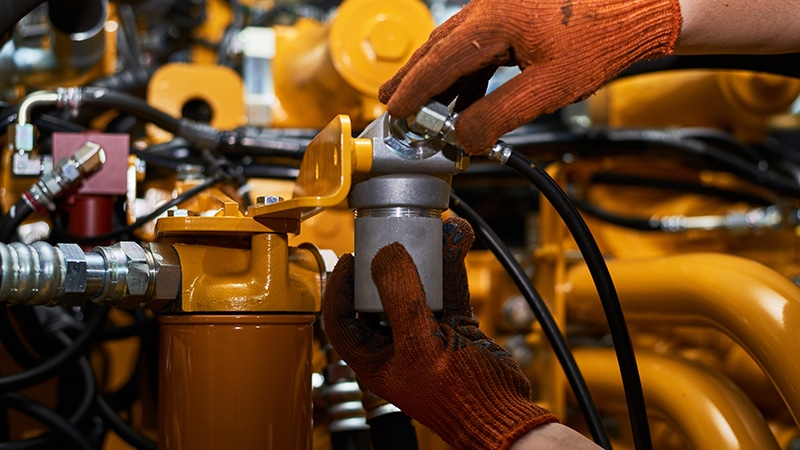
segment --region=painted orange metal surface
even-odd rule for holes
[[[173,244],[181,259],[182,271],[182,291],[179,307],[181,311],[212,312],[315,312],[320,310],[321,284],[320,269],[314,256],[308,249],[289,248],[286,235],[275,233],[254,234],[249,248],[233,248],[213,245]]]
[[[674,432],[678,434],[689,448],[700,449],[720,449],[763,450],[779,448],[769,428],[752,402],[738,387],[725,377],[704,367],[673,356],[657,354],[645,351],[637,351],[637,360],[649,415],[666,421]],[[604,405],[614,405],[624,408],[622,383],[615,355],[612,349],[580,348],[573,353],[595,400]]]
[[[311,364],[314,315],[218,315],[164,315],[160,319],[159,449],[169,450],[216,450],[220,449],[259,450],[310,449],[312,433]]]
[[[627,322],[635,324],[661,324],[714,327],[725,333],[743,347],[759,365],[778,390],[797,423],[800,416],[800,360],[792,356],[800,354],[800,346],[796,326],[800,319],[800,288],[768,267],[746,259],[720,254],[686,254],[647,260],[608,261],[608,265],[616,285]],[[560,287],[566,294],[570,320],[585,323],[599,323],[604,320],[599,301],[587,269],[579,264],[569,271],[567,281]]]

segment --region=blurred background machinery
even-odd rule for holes
[[[161,449],[246,448],[382,449],[400,441],[404,448],[447,449],[446,444],[383,401],[361,391],[353,374],[328,345],[318,317],[325,278],[340,254],[355,251],[364,260],[394,234],[381,235],[381,220],[398,213],[425,220],[405,222],[420,249],[414,256],[427,283],[436,285],[435,236],[419,226],[457,212],[470,220],[481,237],[467,259],[473,301],[483,329],[510,349],[531,379],[535,398],[586,435],[596,435],[598,423],[615,448],[634,448],[636,426],[627,419],[626,396],[608,324],[579,242],[539,190],[509,168],[483,157],[466,160],[452,147],[426,135],[407,142],[376,99],[377,89],[462,1],[379,0],[116,0],[3,1],[0,28],[0,210],[0,448]],[[676,57],[636,67],[588,100],[537,120],[503,138],[549,173],[582,214],[612,275],[636,355],[654,449],[800,449],[800,338],[800,268],[798,250],[800,176],[797,54],[777,57]],[[565,338],[565,347],[555,346],[529,291],[534,288]],[[576,370],[562,368],[565,348],[576,362],[588,391],[575,390]],[[394,195],[408,187],[441,196]],[[589,395],[597,410],[586,410]]]

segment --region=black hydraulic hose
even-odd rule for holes
[[[133,67],[105,77],[94,80],[90,84],[91,86],[134,94],[139,93],[144,93],[151,78],[158,68],[154,67],[144,68],[146,67]]]
[[[371,437],[372,447],[373,450],[418,450],[419,447],[414,426],[409,416],[399,411],[381,415],[372,418],[367,421],[370,426],[369,433]]]
[[[124,112],[130,113],[147,121],[151,122],[169,132],[178,135],[182,135],[182,125],[181,120],[170,115],[148,104],[146,101],[125,93],[109,89],[89,86],[82,88],[81,101],[83,105],[91,107],[99,107],[117,109]]]
[[[733,156],[727,152],[703,142],[702,138],[691,138],[679,131],[665,130],[582,128],[578,129],[548,131],[540,134],[508,135],[508,143],[518,147],[566,145],[573,147],[580,146],[599,145],[623,147],[628,146],[648,146],[675,150],[712,164],[716,169],[723,170],[751,182],[756,183],[781,194],[800,198],[800,185],[795,180],[777,175],[776,173],[764,170],[756,164]]]
[[[468,220],[475,227],[476,234],[492,252],[512,279],[523,296],[537,319],[560,364],[571,387],[593,438],[596,443],[606,449],[611,449],[611,443],[604,427],[600,416],[584,378],[568,345],[555,320],[542,297],[535,288],[525,272],[507,246],[482,217],[454,193],[451,191],[450,207],[454,212]]]
[[[617,293],[602,254],[587,225],[561,188],[544,169],[530,161],[527,157],[516,151],[512,151],[506,163],[510,167],[516,170],[534,184],[555,209],[571,233],[583,256],[595,284],[609,327],[619,365],[631,423],[634,443],[637,450],[652,450],[652,443],[641,381],[633,347]]]
[[[595,218],[607,223],[618,226],[639,231],[661,231],[662,228],[659,220],[652,220],[645,218],[629,217],[614,213],[604,210],[589,202],[570,195],[570,200],[578,209]]]
[[[768,206],[775,203],[763,197],[747,192],[724,189],[688,182],[677,180],[643,177],[634,175],[617,173],[598,172],[592,175],[591,184],[602,184],[651,188],[675,191],[683,193],[689,193],[712,197],[735,202],[745,202],[753,205],[762,206]]]
[[[370,440],[370,430],[349,430],[345,431],[330,432],[331,448],[333,450],[379,450],[376,448],[372,448]]]
[[[66,419],[38,402],[18,393],[12,392],[4,393],[0,402],[6,403],[10,407],[24,413],[40,422],[69,440],[74,445],[83,450],[94,450],[94,445],[71,423]],[[0,450],[14,449],[13,443],[0,443]]]
[[[97,410],[101,418],[106,425],[126,442],[137,449],[142,450],[157,450],[157,443],[143,435],[122,419],[111,407],[99,393],[95,398],[95,402],[97,406]]]
[[[92,406],[97,390],[93,371],[85,356],[78,359],[78,364],[77,369],[79,370],[83,384],[83,393],[80,404],[78,405],[67,420],[73,426],[84,419]],[[0,450],[27,450],[53,448],[59,447],[60,436],[55,430],[32,438],[0,444]],[[71,340],[61,331],[62,337],[57,338],[64,344],[71,345]]]
[[[657,59],[638,62],[620,74],[620,78],[639,74],[672,70],[695,69],[718,69],[745,70],[768,73],[792,77],[800,79],[800,53],[787,53],[789,54],[756,55],[675,55]]]
[[[800,197],[800,185],[796,181],[781,177],[766,171],[751,163],[732,157],[723,151],[708,145],[698,139],[688,139],[669,131],[643,130],[609,130],[605,135],[613,142],[625,143],[648,142],[662,145],[668,148],[674,148],[712,163],[718,167],[746,180],[761,185],[777,192],[796,197]]]
[[[18,390],[35,385],[53,376],[61,370],[63,366],[71,362],[84,353],[99,334],[105,324],[109,306],[99,306],[94,311],[86,327],[71,345],[58,354],[43,361],[30,369],[11,375],[0,377],[0,394]]]
[[[13,238],[19,225],[34,211],[30,204],[25,199],[19,199],[0,220],[0,242],[6,243],[10,242]]]
[[[0,37],[11,31],[12,27],[26,15],[35,8],[44,2],[44,0],[2,0],[0,3]]]
[[[11,313],[7,304],[0,307],[0,342],[15,362],[25,369],[35,366],[40,361],[27,347],[16,331],[11,319]]]

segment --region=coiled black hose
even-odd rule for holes
[[[512,279],[523,296],[537,319],[561,366],[572,389],[594,441],[599,445],[607,449],[612,449],[610,440],[602,424],[602,420],[575,359],[569,348],[565,339],[543,299],[533,285],[523,269],[503,241],[476,211],[451,191],[450,207],[454,212],[468,220],[473,226],[479,239],[490,249]]]
[[[604,310],[610,331],[619,365],[631,423],[635,447],[639,450],[652,450],[652,443],[641,381],[633,347],[617,293],[602,254],[587,225],[561,188],[547,172],[517,151],[513,151],[505,164],[514,169],[534,184],[555,209],[571,233],[583,256],[594,282]]]
[[[55,375],[67,364],[73,361],[85,352],[90,344],[94,342],[105,324],[109,306],[99,306],[93,312],[85,328],[69,347],[55,356],[46,360],[27,370],[16,374],[0,377],[0,392],[7,393],[35,385]]]
[[[24,395],[13,392],[3,394],[1,401],[10,407],[16,409],[37,420],[71,441],[73,445],[82,450],[94,450],[94,445],[82,434],[66,419],[38,402]],[[4,443],[0,445],[0,450],[15,449],[14,443]]]

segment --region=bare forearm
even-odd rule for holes
[[[800,50],[800,0],[680,0],[683,22],[680,36],[675,47],[675,54],[701,54],[705,53],[756,54],[796,52]]]
[[[550,423],[535,428],[514,443],[509,450],[561,450],[565,449],[578,450],[591,450],[602,449],[600,447],[579,433],[566,426],[559,423]]]

